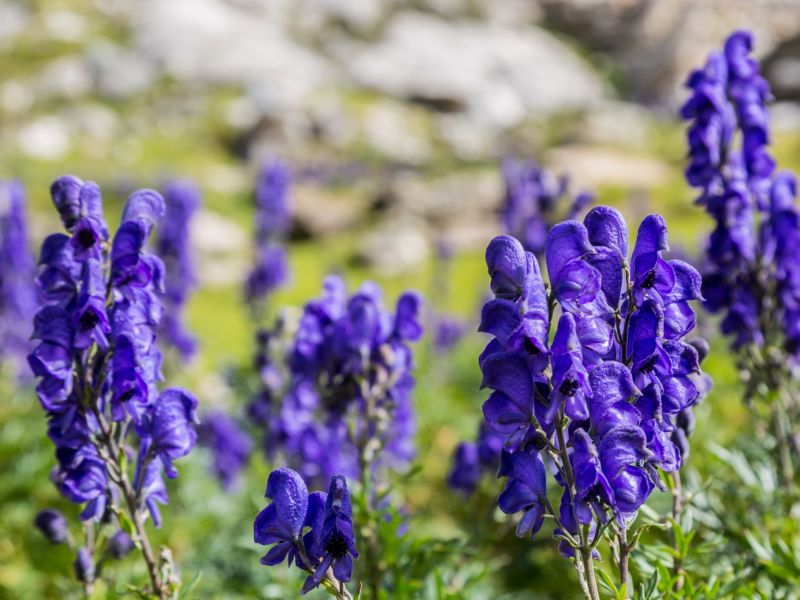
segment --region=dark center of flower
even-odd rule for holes
[[[575,379],[570,377],[563,381],[559,388],[559,391],[566,396],[572,397],[577,391],[579,384]]]
[[[653,287],[655,283],[656,275],[656,269],[651,269],[647,274],[641,284],[642,288],[649,289]]]
[[[652,372],[655,366],[657,360],[657,356],[658,355],[654,354],[649,357],[641,364],[639,371],[644,374]]]
[[[80,246],[87,249],[92,247],[95,243],[96,239],[94,233],[89,229],[80,229],[77,234],[77,240]]]
[[[539,354],[539,350],[534,344],[530,338],[526,337],[524,343],[525,350],[529,353],[535,355]]]
[[[334,530],[325,542],[324,551],[335,559],[341,559],[347,554],[348,548],[347,540],[343,534],[337,530]]]
[[[79,322],[80,328],[84,330],[92,329],[99,321],[99,317],[94,310],[86,310],[80,317]]]

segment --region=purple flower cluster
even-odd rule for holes
[[[146,244],[152,230],[164,213],[164,200],[153,190],[139,190],[130,196],[123,211],[120,226],[112,241],[103,214],[101,194],[98,184],[63,175],[52,184],[51,195],[67,233],[50,234],[42,244],[37,281],[44,303],[34,318],[33,338],[38,343],[27,359],[38,381],[36,393],[48,416],[48,435],[55,445],[58,464],[54,479],[63,495],[71,501],[85,506],[80,519],[101,521],[109,503],[116,503],[123,496],[139,508],[147,507],[157,527],[161,522],[158,505],[168,501],[163,475],[178,476],[172,461],[189,453],[196,441],[194,428],[196,399],[184,389],[167,389],[159,393],[161,355],[154,341],[162,310],[160,299],[164,268],[160,259],[147,251]],[[135,476],[130,484],[122,457],[135,457]],[[136,441],[138,453],[128,445]]]
[[[302,588],[303,594],[319,586],[324,579],[329,579],[329,568],[337,581],[343,584],[351,580],[354,566],[353,560],[360,557],[355,545],[350,496],[345,478],[337,474],[330,478],[328,493],[317,491],[310,494],[301,476],[289,468],[280,468],[270,473],[265,494],[272,502],[256,516],[254,523],[254,541],[259,544],[272,546],[265,556],[261,557],[261,565],[274,566],[288,558],[288,564],[310,572]]]
[[[414,292],[400,295],[394,315],[384,308],[380,289],[375,283],[366,283],[349,298],[342,278],[332,275],[325,278],[323,295],[305,306],[285,357],[286,373],[267,358],[268,352],[260,353],[259,367],[265,387],[250,407],[250,415],[266,429],[266,450],[270,456],[281,455],[308,480],[326,479],[336,472],[357,478],[366,461],[371,464],[376,458],[383,465],[404,465],[414,454],[415,417],[411,398],[414,382],[412,375],[413,357],[409,342],[420,339],[422,331],[418,318],[421,300]],[[263,335],[265,347],[276,336]]]
[[[226,491],[232,491],[237,483],[240,472],[246,467],[253,449],[253,443],[249,435],[242,429],[234,418],[221,411],[213,411],[203,415],[202,422],[199,428],[199,441],[202,446],[209,448],[213,458],[212,471],[214,475],[220,482]]]
[[[194,336],[188,332],[184,323],[182,311],[196,284],[195,270],[190,241],[190,223],[193,215],[201,205],[201,198],[199,190],[193,182],[186,180],[174,180],[167,183],[164,188],[166,209],[157,231],[156,249],[165,266],[164,298],[165,311],[159,327],[159,334],[164,341],[175,347],[184,361],[188,361],[197,351],[197,342]]]
[[[692,72],[686,85],[692,93],[680,112],[690,124],[688,130],[689,162],[686,171],[687,182],[701,191],[698,201],[716,222],[706,250],[707,264],[703,279],[703,291],[709,311],[723,314],[722,331],[733,338],[733,348],[738,349],[750,345],[779,347],[796,362],[800,355],[800,270],[793,252],[800,240],[800,215],[795,204],[796,178],[789,172],[774,173],[775,163],[767,149],[770,140],[767,101],[771,98],[768,83],[760,74],[758,62],[750,56],[753,41],[750,32],[738,31],[729,36],[722,52],[712,52],[704,68]]]
[[[480,424],[476,441],[465,441],[458,444],[455,449],[452,459],[452,466],[448,476],[447,483],[453,489],[461,491],[467,496],[472,495],[477,488],[482,476],[487,473],[496,474],[499,466],[501,453],[505,441],[505,437],[497,433],[484,421]]]
[[[584,192],[579,194],[566,206],[569,179],[565,176],[557,176],[534,161],[525,161],[506,159],[501,167],[505,186],[501,209],[501,220],[506,233],[518,239],[526,250],[538,255],[544,250],[545,241],[550,228],[563,219],[574,219],[589,205],[594,201],[590,194]]]
[[[20,363],[20,371],[24,370],[24,358],[31,349],[30,339],[32,318],[40,303],[39,297],[33,281],[36,272],[34,259],[29,244],[28,236],[25,193],[22,185],[16,181],[0,181],[0,341],[0,356],[7,359]]]
[[[701,394],[697,384],[700,371],[697,349],[682,340],[695,326],[695,316],[689,302],[700,298],[701,276],[685,262],[663,258],[668,249],[666,224],[659,215],[650,215],[643,220],[631,255],[628,259],[628,228],[620,212],[601,205],[590,211],[583,222],[565,221],[553,227],[547,237],[545,255],[550,284],[546,287],[535,256],[509,235],[497,237],[487,246],[486,257],[494,298],[483,307],[481,330],[494,336],[479,359],[484,386],[493,390],[483,409],[487,423],[505,439],[499,474],[508,480],[498,502],[504,513],[524,513],[517,530],[519,536],[536,534],[548,509],[544,457],[553,461],[556,481],[564,489],[560,511],[555,515],[563,554],[574,554],[580,525],[608,524],[612,518],[623,530],[656,486],[661,485],[657,470],[674,471],[681,466],[681,453],[672,440],[677,415],[695,403]],[[550,342],[551,325],[556,333]]]
[[[254,265],[245,283],[245,297],[254,310],[262,306],[270,294],[286,283],[289,277],[289,270],[286,254],[282,242],[291,224],[290,195],[291,176],[288,169],[280,162],[276,161],[264,164],[259,174],[254,193],[255,205],[255,248]]]

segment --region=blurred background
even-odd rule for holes
[[[204,407],[237,411],[247,402],[226,384],[225,371],[250,361],[255,325],[241,302],[241,285],[252,261],[252,193],[257,169],[263,160],[281,158],[292,171],[291,284],[277,296],[273,306],[299,305],[317,294],[325,273],[340,270],[353,286],[368,277],[385,284],[390,299],[409,286],[429,296],[433,307],[456,314],[472,332],[487,283],[481,255],[488,240],[503,229],[497,215],[504,193],[500,162],[506,156],[534,159],[571,178],[571,189],[590,191],[599,202],[623,209],[633,230],[643,216],[656,210],[667,216],[672,244],[688,257],[698,256],[709,224],[683,180],[684,128],[677,118],[686,77],[734,28],[750,28],[776,99],[772,112],[775,153],[783,169],[800,166],[800,3],[793,0],[365,0],[0,0],[0,178],[19,178],[27,188],[33,244],[60,227],[49,200],[49,182],[65,172],[100,183],[112,225],[128,193],[138,187],[159,187],[168,176],[192,177],[203,191],[203,206],[191,224],[201,286],[189,305],[188,327],[200,337],[200,354],[188,368],[173,371],[169,379],[195,389]],[[53,459],[41,411],[29,387],[14,393],[10,378],[0,403],[0,598],[68,597],[74,590],[68,576],[71,559],[65,548],[51,550],[29,528],[36,509],[55,504],[74,515],[47,480]],[[206,458],[200,451],[185,461],[165,521],[187,581],[201,573],[199,597],[288,597],[279,579],[292,574],[260,568],[250,532],[253,514],[260,508],[268,466],[256,457],[233,500],[205,476]],[[405,500],[433,532],[470,539],[468,508],[444,488],[451,453],[458,440],[474,437],[482,403],[476,359],[485,340],[471,333],[446,359],[437,358],[427,343],[420,348],[417,394],[422,471]],[[740,406],[732,367],[724,356],[707,364],[718,385],[698,417],[700,456],[706,440],[725,445],[747,418]],[[498,594],[518,589],[552,557],[546,538],[542,546],[521,543],[522,562],[499,553],[482,567],[517,565],[486,583]],[[455,255],[445,275],[437,266],[437,248],[445,244]],[[466,573],[453,586],[476,575],[481,568],[462,563]],[[540,597],[564,597],[544,583]],[[699,459],[699,472],[714,470]]]

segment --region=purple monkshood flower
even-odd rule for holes
[[[235,487],[240,473],[248,463],[253,447],[251,438],[236,422],[233,418],[221,411],[213,411],[204,415],[199,430],[199,439],[201,444],[209,449],[212,455],[212,472],[227,492]]]
[[[476,442],[464,441],[457,445],[454,451],[451,470],[447,480],[449,487],[462,492],[467,496],[473,495],[482,477],[485,473],[496,475],[500,462],[500,456],[505,440],[505,436],[498,434],[483,421],[480,425]]]
[[[414,457],[415,414],[411,397],[414,388],[412,343],[423,335],[419,319],[421,299],[410,291],[400,295],[393,313],[384,308],[380,287],[373,283],[366,283],[356,292],[348,297],[344,282],[336,275],[325,279],[323,295],[305,306],[285,356],[274,357],[275,364],[285,361],[288,371],[284,377],[275,378],[275,370],[261,350],[257,364],[262,375],[263,387],[248,411],[265,430],[265,449],[270,457],[287,456],[291,464],[309,480],[325,480],[335,474],[358,477],[358,452],[374,437],[382,451],[373,459],[381,466],[404,466]],[[274,332],[271,338],[281,338],[280,332]]]
[[[122,559],[135,549],[135,544],[129,535],[124,530],[119,530],[109,538],[106,550],[111,557],[118,560]]]
[[[334,475],[331,479],[325,505],[318,551],[321,551],[321,560],[314,572],[305,582],[303,588],[303,594],[315,588],[320,584],[328,569],[332,566],[334,576],[341,582],[347,582],[351,580],[354,566],[353,561],[358,559],[359,554],[355,546],[352,517],[352,508],[346,481],[341,475]]]
[[[505,188],[501,209],[501,221],[506,232],[520,240],[525,250],[537,254],[543,251],[547,235],[551,227],[561,220],[576,218],[593,200],[589,194],[581,193],[569,204],[567,198],[568,178],[564,176],[557,176],[534,161],[521,161],[507,158],[503,163],[502,170]]]
[[[36,516],[34,522],[35,525],[51,543],[56,544],[65,543],[69,538],[68,524],[62,513],[54,509],[46,509],[39,512]]]
[[[42,244],[37,281],[44,302],[33,319],[34,347],[27,360],[37,381],[36,392],[48,418],[48,435],[55,446],[58,465],[53,480],[66,499],[85,506],[79,517],[104,524],[108,500],[135,490],[135,505],[148,508],[157,526],[161,524],[156,503],[168,502],[162,475],[177,476],[173,461],[187,454],[195,444],[196,399],[187,391],[176,389],[159,390],[161,354],[155,342],[162,311],[164,265],[158,257],[147,250],[147,239],[165,211],[162,197],[152,190],[136,190],[125,203],[119,228],[112,238],[105,223],[99,186],[67,175],[55,181],[50,191],[67,233],[50,234]],[[93,578],[94,559],[84,550],[75,565],[87,582]],[[127,517],[139,525],[145,520],[138,510]],[[135,465],[135,473],[127,473],[127,464]]]
[[[255,238],[254,265],[245,283],[245,298],[254,309],[261,307],[270,294],[287,282],[290,276],[287,258],[283,243],[291,222],[290,192],[291,178],[289,171],[283,163],[276,161],[263,164],[257,180],[254,194],[255,208]]]
[[[433,345],[435,350],[441,354],[447,354],[460,342],[466,332],[466,326],[463,320],[451,315],[441,314],[435,317],[433,337]]]
[[[344,583],[352,578],[353,560],[358,558],[353,531],[352,508],[345,479],[338,475],[331,478],[328,494],[319,491],[309,494],[305,483],[298,473],[288,468],[280,468],[269,474],[265,496],[271,500],[270,504],[257,515],[254,522],[254,542],[272,547],[260,560],[262,565],[273,566],[286,560],[290,566],[294,563],[310,573],[302,589],[303,594],[320,585],[331,567],[337,580]]]
[[[197,342],[193,335],[188,332],[184,323],[183,309],[196,284],[196,277],[190,237],[190,225],[192,217],[202,204],[199,189],[189,180],[172,180],[164,186],[166,209],[164,217],[158,228],[156,245],[157,251],[165,266],[165,311],[159,331],[162,338],[174,346],[184,361],[189,360],[196,352]]]
[[[664,258],[668,250],[666,224],[659,215],[649,215],[642,223],[629,258],[627,225],[619,211],[603,206],[590,210],[583,223],[568,220],[551,227],[545,243],[545,258],[550,285],[546,287],[535,256],[512,236],[498,236],[487,246],[486,259],[494,298],[484,306],[480,330],[494,336],[479,358],[484,386],[493,391],[482,409],[488,426],[504,439],[499,475],[508,479],[498,505],[506,513],[522,512],[518,535],[535,535],[548,508],[546,474],[541,453],[546,447],[561,463],[569,459],[571,470],[558,463],[556,482],[565,489],[560,509],[554,516],[563,554],[574,555],[578,524],[595,527],[613,518],[625,529],[655,487],[662,484],[656,469],[675,471],[687,453],[674,443],[677,417],[689,409],[706,390],[696,348],[682,340],[695,326],[695,316],[689,302],[702,299],[699,273],[686,262]],[[463,479],[468,485],[474,476],[475,450],[466,445],[462,451]]]
[[[792,250],[800,239],[800,214],[795,206],[796,182],[794,175],[784,172],[775,173],[775,162],[768,152],[770,140],[767,103],[771,98],[768,82],[761,76],[758,62],[750,55],[754,41],[748,31],[736,31],[727,38],[723,50],[711,53],[704,67],[693,72],[686,83],[691,93],[681,110],[681,116],[688,121],[689,164],[686,169],[686,182],[700,190],[698,202],[716,222],[708,241],[702,287],[707,309],[724,315],[721,324],[722,333],[732,336],[732,348],[756,347],[782,348],[787,358],[777,360],[780,369],[797,366],[800,356],[800,328],[796,327],[800,294],[799,269]],[[776,379],[772,375],[754,366],[755,378]],[[763,330],[763,323],[781,323],[780,327]],[[753,353],[741,351],[744,361]]]
[[[0,341],[0,356],[19,364],[21,373],[25,355],[31,350],[30,336],[32,319],[40,303],[38,291],[33,283],[36,272],[34,259],[29,245],[25,193],[22,185],[16,181],[0,181]]]

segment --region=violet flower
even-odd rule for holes
[[[33,339],[37,342],[28,359],[32,373],[38,378],[37,395],[48,416],[48,435],[56,447],[58,466],[53,479],[64,497],[84,507],[79,518],[105,525],[110,502],[134,524],[150,577],[151,593],[166,598],[161,579],[162,566],[147,546],[143,512],[148,509],[157,527],[161,524],[157,506],[168,501],[162,474],[177,476],[172,461],[186,455],[195,446],[195,397],[181,389],[159,390],[161,354],[154,340],[162,313],[163,263],[145,247],[150,234],[164,212],[163,198],[151,189],[133,192],[124,207],[120,227],[112,238],[105,223],[99,186],[68,175],[57,179],[51,189],[53,201],[69,234],[52,234],[43,242],[37,279],[44,303],[33,319]],[[79,554],[75,571],[87,584],[93,580],[95,560],[87,545]],[[135,474],[128,473],[128,463],[135,465]]]
[[[325,580],[332,584],[338,598],[351,598],[342,585],[352,579],[353,560],[358,558],[353,530],[352,508],[345,479],[340,475],[332,476],[328,493],[318,492],[309,493],[303,480],[297,472],[284,467],[270,473],[267,484],[266,495],[272,502],[256,516],[254,523],[254,542],[272,547],[261,559],[261,565],[274,566],[287,560],[289,567],[293,564],[309,573],[302,589],[303,594],[317,587]]]
[[[501,209],[501,220],[506,233],[518,239],[526,250],[537,255],[544,250],[545,241],[550,228],[563,219],[574,219],[588,206],[593,202],[593,198],[585,192],[578,194],[570,203],[567,197],[569,182],[567,176],[558,176],[533,161],[523,161],[507,158],[502,165],[502,172],[505,188]]]
[[[184,361],[190,360],[197,350],[197,339],[186,329],[183,313],[186,304],[197,283],[190,239],[190,226],[193,215],[201,206],[201,198],[199,190],[190,180],[173,180],[164,185],[164,194],[166,209],[164,217],[158,228],[156,244],[157,251],[165,266],[165,291],[164,296],[165,312],[158,331],[161,337],[173,346]]]
[[[595,207],[582,222],[566,221],[551,227],[545,243],[545,257],[550,284],[546,288],[535,257],[511,236],[496,237],[487,247],[486,260],[494,298],[484,306],[480,330],[494,336],[478,360],[483,374],[483,386],[493,390],[483,408],[488,426],[505,438],[499,475],[508,479],[498,504],[505,513],[522,512],[518,535],[536,535],[546,512],[555,519],[561,553],[576,559],[576,566],[590,565],[596,554],[579,526],[588,526],[590,533],[602,525],[621,539],[654,488],[662,485],[658,470],[677,471],[685,454],[673,442],[676,418],[700,399],[703,389],[697,350],[682,340],[696,325],[690,302],[701,299],[699,274],[688,263],[667,259],[666,223],[659,215],[651,215],[642,222],[629,260],[627,227],[622,216],[610,207]],[[556,512],[547,501],[545,455],[554,462],[555,482],[564,489],[560,507]],[[550,326],[557,325],[551,344]]]
[[[0,181],[0,338],[2,342],[0,349],[0,356],[15,363],[20,373],[23,372],[25,355],[31,351],[30,335],[32,318],[40,303],[38,291],[33,282],[36,272],[34,259],[29,245],[25,195],[23,186],[18,181]]]
[[[261,312],[268,297],[288,281],[290,274],[283,241],[287,234],[291,222],[290,193],[291,177],[287,168],[279,161],[263,164],[260,171],[254,192],[255,208],[255,240],[254,265],[245,283],[245,298],[254,311]]]

